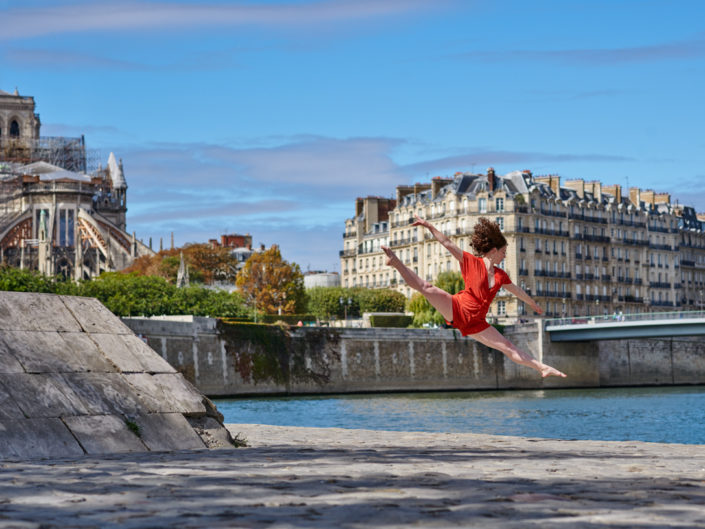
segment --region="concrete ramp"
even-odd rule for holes
[[[59,457],[127,452],[180,450],[233,447],[232,438],[222,424],[222,417],[213,404],[99,302],[95,299],[32,293],[0,292],[0,459],[17,459]]]

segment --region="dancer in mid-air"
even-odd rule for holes
[[[472,246],[479,257],[463,251],[429,222],[417,216],[412,226],[421,226],[427,228],[438,242],[442,245],[460,262],[461,272],[466,288],[454,296],[422,279],[403,263],[387,246],[381,246],[388,258],[386,263],[397,270],[409,286],[423,295],[448,323],[459,330],[463,336],[468,336],[489,347],[499,350],[514,362],[535,369],[544,377],[553,376],[566,377],[565,374],[552,367],[542,363],[518,348],[508,340],[495,328],[489,325],[485,318],[491,302],[502,286],[509,292],[527,304],[537,313],[542,314],[540,306],[522,289],[514,284],[506,273],[497,266],[506,257],[507,243],[498,225],[481,216],[475,227],[472,239]]]

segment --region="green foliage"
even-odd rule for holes
[[[462,276],[459,272],[451,271],[441,272],[434,283],[438,287],[452,295],[459,292],[465,288],[464,282]]]
[[[308,310],[318,318],[326,320],[334,316],[340,320],[346,316],[350,317],[359,318],[363,312],[403,312],[406,298],[401,293],[388,289],[343,288],[339,287],[315,287],[308,290]]]
[[[133,420],[126,417],[125,422],[125,423],[129,430],[133,432],[136,436],[141,437],[141,433],[139,425]]]
[[[361,288],[354,289],[357,293],[361,313],[370,312],[402,312],[404,308],[406,300],[404,295],[396,291],[389,289],[368,289]]]
[[[261,320],[265,323],[275,323],[279,321],[285,322],[290,325],[296,325],[300,321],[304,324],[308,322],[316,322],[316,315],[310,314],[281,314],[283,315],[271,314],[263,315]]]
[[[433,308],[423,295],[419,293],[415,293],[407,303],[407,311],[414,313],[412,327],[421,327],[426,324],[442,326],[446,321],[437,310]],[[459,272],[448,271],[439,274],[434,284],[440,288],[452,294],[459,292],[464,289],[464,283],[462,276]]]
[[[414,317],[400,314],[374,314],[370,316],[370,323],[371,327],[382,327],[405,328],[412,324],[413,318]]]
[[[36,271],[27,270],[23,270],[3,265],[0,269],[0,290],[8,291],[50,293],[71,295],[76,293],[78,288],[73,282],[65,280],[59,277],[54,278],[45,276]]]
[[[77,283],[56,278],[47,277],[35,272],[7,267],[1,267],[0,272],[0,290],[49,293],[95,297],[105,305],[110,311],[119,316],[181,315],[186,314],[201,316],[242,318],[248,313],[240,294],[194,286],[183,289],[179,289],[162,277],[140,275],[136,273],[127,274],[116,272],[104,273],[97,278]]]

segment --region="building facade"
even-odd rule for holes
[[[413,293],[394,269],[387,266],[380,245],[390,246],[404,262],[423,278],[433,282],[443,271],[459,271],[459,263],[425,230],[411,225],[415,214],[429,220],[463,250],[470,251],[472,230],[479,217],[487,217],[500,225],[508,242],[508,251],[503,266],[514,283],[522,287],[536,299],[550,318],[652,311],[696,310],[704,308],[705,272],[705,218],[691,207],[672,204],[668,194],[631,187],[625,195],[621,186],[577,179],[562,182],[558,175],[534,176],[528,171],[516,171],[500,177],[491,167],[486,174],[457,173],[453,178],[433,178],[430,183],[397,187],[395,200],[372,197],[356,199],[356,217],[346,220],[341,257],[341,283],[343,287],[394,288],[409,296]],[[490,309],[490,315],[510,321],[533,315],[533,311],[501,289]]]
[[[127,186],[121,162],[111,153],[105,165],[87,174],[86,150],[83,138],[41,138],[39,134],[40,123],[32,98],[0,91],[0,264],[36,270],[48,275],[62,275],[67,278],[88,279],[106,271],[119,270],[128,267],[137,256],[153,254],[152,250],[126,232]]]

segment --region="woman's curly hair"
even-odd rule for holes
[[[472,246],[477,254],[481,256],[486,254],[495,248],[500,249],[508,244],[501,231],[499,225],[495,222],[493,222],[484,217],[480,217],[478,222],[474,227],[474,231],[471,240]]]

